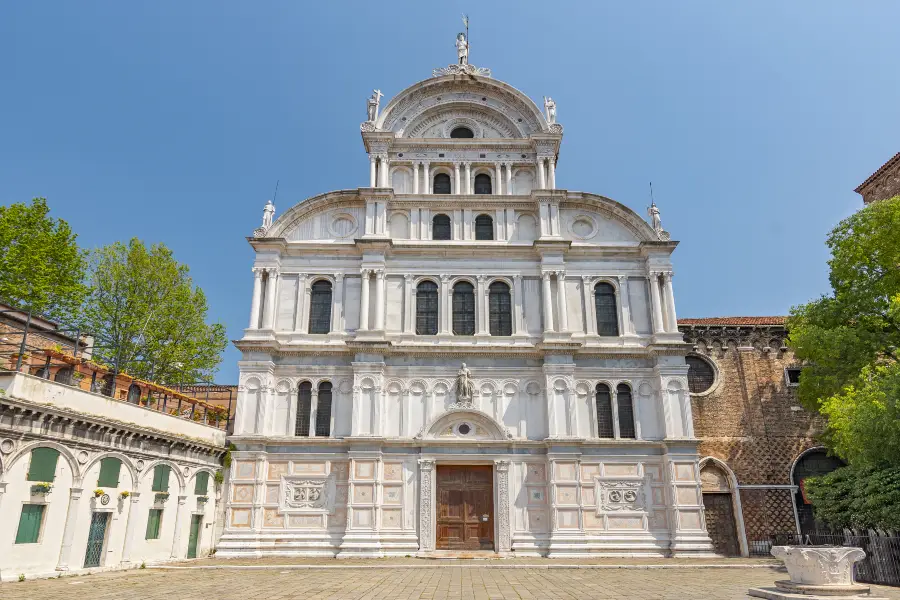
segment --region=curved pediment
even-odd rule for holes
[[[456,126],[464,126],[473,131],[475,138],[495,139],[512,138],[521,138],[522,134],[514,122],[502,112],[493,108],[484,106],[474,106],[470,103],[462,102],[453,102],[430,108],[419,115],[402,130],[402,138],[451,138],[450,133]]]
[[[511,433],[504,427],[487,414],[467,405],[454,404],[445,412],[424,426],[416,438],[428,440],[463,441],[504,441],[512,438]]]
[[[328,240],[352,242],[354,238],[362,235],[365,207],[356,190],[340,190],[313,197],[296,204],[279,217],[266,232],[265,237],[282,238],[288,241],[315,240]]]

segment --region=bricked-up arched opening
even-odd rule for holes
[[[736,495],[736,482],[731,471],[714,459],[708,458],[701,462],[701,470],[700,475],[705,519],[707,531],[712,541],[715,552],[724,556],[737,556],[746,555],[746,540],[744,535],[740,503]]]
[[[824,475],[846,465],[840,459],[828,455],[824,448],[814,448],[803,453],[794,464],[791,475],[792,483],[798,487],[794,495],[794,500],[797,517],[797,523],[801,536],[818,532],[825,532],[829,531],[825,525],[815,520],[812,503],[808,501],[805,492],[805,480],[809,478]]]

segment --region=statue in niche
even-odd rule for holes
[[[457,374],[456,383],[456,389],[457,403],[464,404],[471,404],[474,392],[474,382],[471,376],[471,373],[464,362]]]
[[[458,65],[468,65],[468,57],[469,45],[465,33],[460,32],[457,36],[456,41],[456,45],[458,56]]]
[[[544,100],[545,109],[547,114],[547,118],[548,124],[552,124],[556,123],[557,110],[556,109],[556,104],[552,97],[545,97]]]
[[[275,211],[275,206],[271,200],[268,200],[264,208],[262,227],[264,229],[268,229],[272,224]]]
[[[373,93],[371,97],[367,99],[367,121],[374,122],[377,120],[380,102],[380,98],[384,95],[377,88]]]

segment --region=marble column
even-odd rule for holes
[[[622,320],[623,333],[626,335],[633,335],[635,331],[630,305],[630,298],[628,276],[618,276],[619,286],[619,297],[620,309]]]
[[[582,278],[583,300],[584,306],[584,319],[586,335],[591,336],[597,335],[596,308],[593,290],[593,276],[584,275]]]
[[[506,195],[512,195],[513,192],[512,187],[512,163],[506,163]]]
[[[294,330],[304,334],[308,332],[308,319],[306,319],[307,307],[307,295],[310,290],[307,289],[307,275],[301,272],[298,276],[298,282],[295,325]]]
[[[436,500],[434,496],[434,473],[435,461],[431,459],[419,459],[418,463],[420,476],[419,489],[420,494],[419,503],[419,552],[432,552],[435,547],[434,531],[435,527],[435,510]]]
[[[440,285],[439,308],[439,334],[449,334],[450,330],[449,325],[450,319],[449,315],[451,311],[450,303],[452,302],[451,292],[449,286],[450,276],[442,274],[440,277],[441,284]]]
[[[264,328],[269,329],[274,329],[275,319],[275,312],[277,292],[278,272],[274,269],[267,269],[268,277],[266,287]]]
[[[177,503],[175,509],[175,519],[173,541],[170,556],[172,558],[179,558],[181,535],[181,519],[187,497],[186,495],[179,495],[177,498]]]
[[[493,195],[502,195],[502,168],[500,163],[495,163],[495,187],[493,191]]]
[[[130,563],[131,551],[135,535],[136,524],[139,519],[138,513],[140,504],[140,492],[136,492],[132,491],[129,496],[130,500],[130,505],[128,514],[121,558],[121,563]]]
[[[414,291],[412,285],[414,276],[407,273],[404,277],[404,308],[403,331],[407,334],[412,334],[415,332],[414,325],[415,316],[414,305]]]
[[[543,316],[543,329],[545,333],[554,331],[553,330],[552,303],[551,294],[550,272],[544,272],[542,275],[542,294]]]
[[[260,322],[260,306],[262,290],[262,279],[263,269],[259,268],[253,268],[254,281],[250,314],[249,329],[258,329]]]
[[[509,473],[510,461],[506,460],[494,460],[497,495],[497,510],[495,514],[497,521],[498,540],[497,547],[497,551],[501,553],[510,552],[511,548],[510,506],[509,499],[510,495],[509,486]]]
[[[521,275],[517,274],[513,276],[513,335],[525,335],[523,324],[523,302],[522,279]]]
[[[413,162],[412,166],[413,172],[413,194],[419,194],[419,163]]]
[[[663,272],[664,284],[664,293],[666,305],[668,321],[667,331],[670,333],[676,333],[678,332],[676,315],[672,280],[673,274],[672,272]]]
[[[376,281],[375,314],[375,329],[379,331],[384,331],[385,307],[385,272],[382,268],[375,271]]]
[[[489,335],[487,326],[488,314],[488,302],[486,282],[488,276],[482,275],[477,275],[477,281],[476,296],[475,300],[476,306],[476,335]]]
[[[465,166],[465,194],[472,194],[473,192],[471,185],[471,163],[466,161]]]
[[[544,157],[539,157],[537,161],[538,188],[542,190],[546,188],[544,166]]]
[[[344,285],[343,281],[344,277],[344,273],[335,273],[334,278],[335,282],[334,287],[332,314],[332,324],[331,328],[332,332],[343,332],[344,328],[343,317],[343,289]]]
[[[652,318],[653,322],[652,327],[654,334],[664,332],[665,329],[663,321],[659,281],[659,272],[653,271],[649,275],[652,310]]]
[[[432,194],[433,192],[430,171],[430,163],[426,162],[423,162],[424,180],[424,194]]]
[[[69,490],[69,501],[63,533],[58,563],[56,567],[56,571],[64,571],[69,570],[69,561],[72,549],[73,541],[79,513],[79,506],[83,488],[79,487],[71,487]]]
[[[463,194],[460,186],[461,182],[460,171],[460,162],[454,162],[454,193],[458,195]]]
[[[369,281],[371,271],[370,269],[361,269],[361,287],[360,300],[359,323],[358,331],[367,331],[369,327]]]
[[[380,159],[381,182],[379,187],[385,188],[390,187],[390,182],[389,163],[387,155],[380,156]]]
[[[376,167],[377,157],[373,155],[369,155],[370,165],[370,180],[369,187],[373,188],[376,187]]]
[[[557,285],[557,300],[559,316],[559,332],[568,332],[568,321],[565,282],[565,271],[556,271]]]
[[[311,393],[311,407],[310,416],[309,433],[310,437],[315,437],[316,435],[315,429],[317,417],[318,405],[318,388],[312,388]]]
[[[548,163],[549,185],[550,189],[556,189],[555,168],[555,159],[552,157],[548,159]]]

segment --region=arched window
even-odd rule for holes
[[[453,129],[450,134],[450,138],[474,138],[474,132],[469,128],[464,126],[460,126]]]
[[[331,321],[332,295],[332,285],[330,281],[324,280],[319,280],[314,283],[311,289],[309,333],[314,334],[324,334],[329,333]]]
[[[453,300],[452,304],[453,314],[453,332],[457,335],[474,335],[475,331],[475,297],[473,285],[464,281],[456,284],[453,289]]]
[[[439,173],[434,176],[433,191],[434,194],[451,194],[451,180],[449,175],[445,173]]]
[[[508,336],[512,335],[512,322],[511,299],[509,287],[506,283],[497,281],[492,283],[489,288],[489,322],[490,334],[493,336]]]
[[[132,383],[128,388],[127,401],[128,403],[137,404],[139,403],[141,396],[141,388],[136,384]]]
[[[601,383],[596,386],[596,402],[598,433],[598,437],[603,438],[614,438],[614,433],[612,412],[611,395],[610,389],[608,385]]]
[[[438,299],[438,285],[431,281],[423,281],[416,287],[416,335],[436,335],[438,331],[439,308]]]
[[[597,331],[600,336],[619,336],[618,323],[618,313],[616,303],[616,296],[614,287],[608,283],[601,282],[596,285],[594,291],[597,322]]]
[[[475,222],[475,228],[476,240],[494,240],[494,229],[493,220],[489,215],[481,214],[476,217]]]
[[[698,394],[705,392],[711,388],[715,379],[715,373],[711,364],[706,360],[698,356],[690,355],[685,358],[688,368],[688,384],[690,393]]]
[[[432,240],[451,240],[451,225],[450,216],[443,214],[438,214],[433,217],[432,228]]]
[[[824,449],[814,449],[804,454],[793,466],[792,482],[797,488],[794,498],[801,535],[814,534],[818,532],[827,532],[826,527],[816,520],[813,509],[813,505],[804,497],[804,485],[807,478],[824,475],[846,465],[839,459],[828,455]]]
[[[312,386],[310,382],[306,381],[300,384],[298,394],[298,400],[295,424],[295,436],[309,436],[310,432],[311,398]]]
[[[474,194],[492,194],[491,176],[483,173],[476,175],[474,182]]]
[[[620,438],[636,438],[636,433],[631,388],[625,383],[617,385],[617,403]]]
[[[326,437],[330,436],[331,415],[332,407],[332,384],[329,382],[323,382],[319,384],[316,416],[315,435]]]
[[[71,382],[73,371],[73,367],[64,367],[57,371],[54,377],[54,381],[65,384],[71,384]]]

